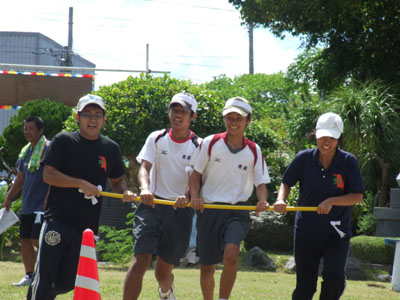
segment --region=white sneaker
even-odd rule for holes
[[[161,288],[159,288],[159,292],[160,300],[176,300],[176,298],[174,292],[174,288],[175,287],[171,286],[170,290],[165,294],[161,292]]]
[[[12,283],[13,286],[27,286],[31,284],[32,280],[32,279],[29,275],[25,275],[25,277],[24,277],[17,283]]]

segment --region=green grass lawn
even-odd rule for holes
[[[268,272],[252,270],[243,266],[238,273],[237,279],[230,300],[266,300],[264,299],[277,300],[291,300],[291,293],[295,284],[295,275],[284,273],[279,267],[277,272]],[[344,294],[340,300],[364,300],[368,299],[375,300],[396,300],[400,298],[400,294],[392,291],[390,283],[385,283],[373,281],[353,281],[349,280]],[[0,262],[0,300],[14,300],[25,299],[26,295],[27,287],[13,287],[10,283],[19,281],[23,274],[24,270],[22,263],[6,262]],[[99,265],[99,272],[101,296],[103,300],[118,300],[122,299],[123,282],[126,274],[127,268],[118,266],[106,265]],[[176,293],[179,300],[202,299],[199,284],[199,271],[198,267],[193,267],[189,268],[178,268],[174,270]],[[150,269],[145,276],[143,289],[140,299],[145,300],[158,300],[157,288],[157,284],[154,277],[154,270]],[[218,287],[221,270],[219,267],[215,275],[216,282],[215,299],[218,299]],[[73,292],[57,297],[58,300],[73,299]],[[313,299],[318,300],[318,291]]]

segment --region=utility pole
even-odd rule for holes
[[[253,42],[253,31],[254,25],[252,24],[248,24],[249,32],[249,74],[254,74],[254,59]]]
[[[61,61],[61,66],[73,67],[71,56],[72,55],[73,35],[73,7],[69,7],[69,13],[68,32],[68,46],[64,47],[63,56],[62,54]]]
[[[149,73],[150,73],[149,64],[149,45],[147,42],[146,47],[146,72]]]
[[[69,15],[68,32],[68,48],[71,52],[72,51],[73,39],[73,7],[69,7]]]

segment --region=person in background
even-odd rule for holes
[[[36,258],[35,248],[38,249],[38,241],[41,228],[46,197],[49,187],[43,180],[43,168],[40,164],[40,159],[50,143],[43,134],[44,130],[44,122],[39,116],[31,116],[24,120],[24,134],[25,138],[29,143],[22,148],[19,155],[17,163],[18,173],[13,183],[4,200],[3,207],[9,210],[13,201],[22,188],[22,206],[20,218],[20,235],[22,258],[24,265],[26,274],[19,282],[11,284],[15,286],[26,286],[31,284]]]
[[[277,199],[274,205],[274,211],[284,213],[287,205],[286,200],[292,186],[299,182],[300,186],[298,202],[298,206],[317,206],[317,212],[309,212],[297,211],[295,221],[295,235],[294,254],[296,266],[296,286],[292,295],[292,300],[311,300],[316,290],[320,260],[324,260],[320,298],[322,300],[336,300],[340,298],[345,288],[345,269],[348,256],[351,233],[351,206],[361,202],[363,198],[364,186],[357,160],[353,155],[340,149],[343,130],[343,123],[340,115],[329,112],[320,116],[317,122],[315,133],[318,148],[300,151],[287,168],[283,175],[283,179],[279,189]]]
[[[246,236],[250,227],[249,211],[241,210],[217,209],[204,209],[204,203],[211,203],[231,205],[244,205],[251,195],[255,185],[257,199],[256,212],[265,211],[269,206],[267,202],[267,189],[265,184],[270,182],[269,173],[259,146],[255,143],[245,138],[244,133],[246,128],[251,121],[252,108],[246,99],[239,97],[229,99],[226,103],[222,113],[226,128],[226,132],[209,136],[205,138],[193,163],[194,169],[189,181],[191,201],[191,206],[197,210],[197,242],[201,266],[200,283],[204,300],[212,300],[215,286],[214,277],[215,265],[222,261],[224,266],[220,281],[219,300],[228,300],[236,279],[238,258],[240,244]]]

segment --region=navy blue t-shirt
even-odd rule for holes
[[[283,183],[286,183],[290,188],[298,182],[300,186],[298,206],[318,206],[321,202],[330,197],[341,196],[350,193],[364,193],[364,186],[357,160],[351,153],[338,149],[330,166],[326,170],[320,163],[318,157],[318,149],[312,149],[299,152],[287,168],[283,176]],[[319,215],[315,212],[297,212],[295,222],[295,234],[307,238],[328,239],[333,235],[338,234],[330,223],[330,221],[340,221],[342,225],[336,226],[348,236],[346,237],[351,237],[351,206],[333,206],[328,215]]]
[[[37,212],[43,212],[44,208],[44,204],[47,193],[49,189],[49,185],[43,182],[43,168],[41,165],[39,169],[32,172],[28,171],[28,165],[32,155],[33,151],[32,147],[31,147],[25,158],[17,161],[18,171],[23,172],[24,178],[23,182],[22,201],[22,205],[21,214],[31,214]],[[51,141],[47,141],[45,145],[43,150],[42,155],[43,156],[47,149]]]

